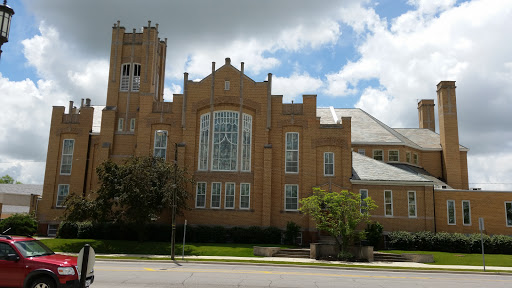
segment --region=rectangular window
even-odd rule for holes
[[[447,200],[447,217],[448,225],[456,225],[456,220],[455,201],[453,200]]]
[[[71,173],[73,156],[74,148],[74,139],[64,139],[63,144],[61,163],[60,172],[61,175],[70,175]]]
[[[56,236],[58,229],[59,225],[57,224],[49,224],[48,227],[47,232],[47,236],[54,237]]]
[[[505,202],[506,221],[506,226],[508,227],[512,227],[512,202]]]
[[[358,153],[362,155],[365,155],[365,149],[358,149]]]
[[[121,91],[125,92],[129,90],[130,73],[130,69],[131,65],[129,64],[123,64],[122,67],[121,77],[120,90]]]
[[[208,168],[208,157],[209,141],[210,119],[210,114],[205,114],[201,116],[200,125],[200,130],[199,153],[199,162],[198,166],[199,170],[207,170]]]
[[[393,206],[392,191],[390,190],[385,190],[384,193],[384,200],[385,212],[385,216],[393,216]]]
[[[471,214],[470,201],[468,200],[464,200],[462,201],[463,219],[463,225],[470,226],[471,224]]]
[[[136,118],[131,118],[130,121],[130,131],[133,132],[134,132],[135,128],[135,126]]]
[[[285,166],[285,172],[290,173],[298,173],[299,150],[299,133],[295,132],[288,132],[286,133],[286,137]]]
[[[199,182],[197,183],[196,192],[196,208],[205,208],[206,204],[206,183],[204,182]]]
[[[406,152],[406,161],[407,163],[411,163],[411,152]]]
[[[334,176],[334,153],[332,152],[325,152],[324,155],[324,176]]]
[[[248,183],[241,183],[240,186],[240,209],[249,209],[250,207],[250,184]]]
[[[221,206],[221,183],[219,182],[214,182],[212,183],[211,196],[211,208],[220,208]]]
[[[154,147],[154,157],[159,157],[165,159],[166,159],[167,139],[167,131],[163,130],[156,130],[155,132]]]
[[[418,155],[419,154],[415,153],[413,155],[413,164],[418,165],[419,161],[418,159]]]
[[[136,92],[139,91],[140,87],[140,81],[141,69],[141,65],[139,64],[133,64],[133,72],[132,87],[132,91]]]
[[[230,81],[225,81],[225,90],[230,90]]]
[[[124,120],[123,118],[119,118],[118,121],[118,126],[117,130],[119,131],[123,131],[124,129]]]
[[[58,186],[58,190],[56,203],[56,207],[63,207],[63,204],[65,200],[69,193],[69,184],[59,184]]]
[[[399,151],[397,150],[389,150],[388,153],[388,162],[398,162],[399,160]]]
[[[373,159],[381,161],[385,160],[383,158],[383,150],[373,150]]]
[[[252,124],[252,117],[251,115],[243,114],[243,122],[242,145],[242,171],[247,171],[247,172],[251,170],[251,146]]]
[[[366,201],[364,201],[367,197],[368,199],[368,190],[364,189],[361,189],[360,192],[360,200],[361,198],[360,211],[362,213],[367,213],[367,205]]]
[[[409,218],[413,218],[417,217],[416,198],[416,191],[408,191],[408,214]]]
[[[225,203],[224,208],[227,209],[234,209],[235,205],[235,183],[226,183],[225,186]]]
[[[285,187],[285,210],[288,211],[296,211],[298,208],[298,185],[294,184],[286,184]]]
[[[239,119],[239,112],[228,111],[218,111],[214,113],[212,153],[212,170],[217,171],[237,171],[238,147]]]

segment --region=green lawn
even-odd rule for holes
[[[475,254],[453,253],[444,252],[422,251],[411,251],[392,250],[388,251],[381,251],[386,252],[400,254],[404,253],[425,254],[433,254],[435,263],[429,263],[427,264],[444,265],[461,265],[478,266],[482,266],[483,264],[482,254]],[[512,267],[512,255],[494,254],[486,254],[485,257],[486,266],[493,266]]]
[[[78,253],[85,244],[91,245],[94,249],[96,253],[117,254],[140,254],[167,255],[171,255],[171,244],[166,242],[143,242],[133,241],[111,240],[75,239],[42,239],[41,241],[54,251],[59,252]],[[185,255],[208,256],[227,256],[250,257],[254,257],[253,250],[253,246],[275,246],[277,245],[241,244],[229,244],[207,243],[192,243],[185,245]],[[182,255],[182,244],[176,244],[176,248],[175,255]],[[287,248],[289,246],[277,246]]]

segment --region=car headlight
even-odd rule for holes
[[[58,269],[58,273],[61,275],[75,275],[75,271],[74,271],[73,267],[59,267]]]

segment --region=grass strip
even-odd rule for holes
[[[410,253],[415,254],[433,254],[435,263],[427,263],[425,264],[444,265],[454,265],[477,266],[482,266],[483,264],[482,254],[451,253],[449,252],[423,251],[413,251],[393,250],[388,251],[381,251],[384,252],[398,254],[406,254]],[[485,262],[486,266],[512,267],[512,255],[494,254],[485,254]]]

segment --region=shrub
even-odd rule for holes
[[[380,244],[382,238],[383,226],[378,222],[373,222],[375,223],[368,224],[366,230],[365,228],[366,240],[369,245],[374,247],[374,250],[379,250]]]
[[[436,240],[435,241],[436,234],[430,231],[420,231],[422,232],[418,232],[413,235],[414,239],[414,245],[417,250],[428,251],[434,251]]]
[[[57,234],[58,238],[70,239],[74,239],[77,238],[78,232],[78,224],[74,222],[62,222],[59,226]]]
[[[289,221],[286,226],[285,235],[284,239],[286,244],[292,244],[292,245],[296,244],[296,239],[298,236],[301,229],[301,227],[294,222],[293,221]]]
[[[280,243],[281,239],[282,232],[279,228],[270,226],[263,229],[263,232],[264,238],[262,243],[267,244],[276,244]]]
[[[30,236],[36,233],[37,229],[37,222],[35,218],[31,215],[24,213],[16,213],[5,219],[0,222],[0,233],[10,228],[11,229],[5,233],[15,235],[25,235]]]
[[[405,250],[412,250],[414,247],[414,238],[411,233],[404,231],[394,231],[388,234],[388,236],[390,240],[389,242],[390,246],[396,249]]]

